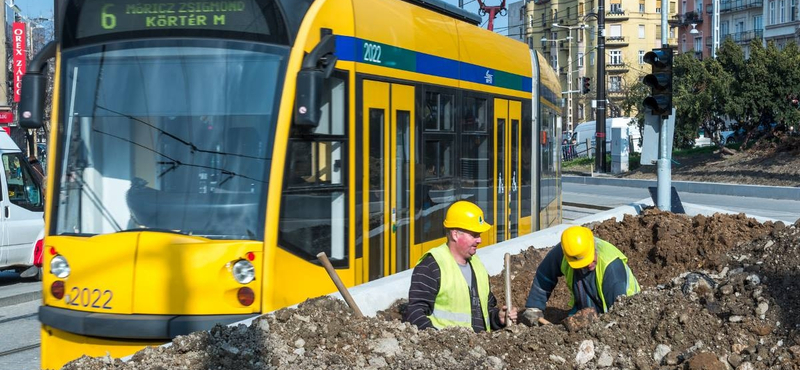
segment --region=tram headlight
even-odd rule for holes
[[[242,284],[246,284],[254,280],[255,276],[254,268],[253,264],[249,261],[245,260],[238,260],[233,266],[232,273],[236,281]]]
[[[66,259],[62,255],[57,255],[53,257],[50,263],[50,272],[59,278],[63,279],[67,278],[70,274],[70,268],[69,264]]]

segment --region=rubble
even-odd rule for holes
[[[531,327],[516,325],[496,332],[476,334],[464,327],[422,331],[397,319],[402,300],[376,317],[355,318],[343,302],[327,297],[308,300],[294,309],[284,309],[258,319],[252,326],[224,327],[176,338],[171,347],[145,348],[128,361],[84,357],[66,365],[64,369],[316,369],[462,369],[618,369],[792,369],[800,367],[800,292],[796,288],[800,265],[800,220],[793,225],[767,222],[763,224],[742,215],[682,216],[649,209],[642,214],[590,225],[598,236],[618,246],[629,258],[630,266],[643,288],[640,294],[619,299],[610,311],[568,330],[560,324],[567,315],[567,291],[561,282],[545,310],[545,318],[556,324]],[[548,249],[530,248],[512,258],[514,307],[523,307],[534,273]],[[491,277],[492,288],[502,301],[503,274]]]

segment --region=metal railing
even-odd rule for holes
[[[737,11],[744,10],[752,8],[763,8],[763,0],[720,0],[720,12]]]

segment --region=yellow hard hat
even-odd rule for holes
[[[457,201],[451,205],[446,214],[446,217],[443,223],[443,227],[450,229],[461,229],[478,233],[482,233],[489,230],[492,226],[485,221],[483,211],[476,205],[468,201]]]
[[[578,269],[583,268],[589,265],[594,261],[595,255],[595,245],[593,233],[590,229],[582,226],[573,226],[566,229],[561,236],[561,244],[564,255],[570,266],[574,269]]]

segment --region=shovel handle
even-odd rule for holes
[[[357,317],[364,317],[361,311],[355,302],[347,289],[335,271],[329,260],[325,252],[321,252],[316,256],[322,263],[326,270],[326,271],[334,283],[339,292],[342,296],[348,305],[354,312]]]
[[[512,308],[512,293],[511,284],[510,261],[510,254],[506,253],[504,256],[505,274],[505,296],[506,308],[507,306],[506,313],[511,312]],[[511,321],[507,319],[506,326],[508,326]]]

